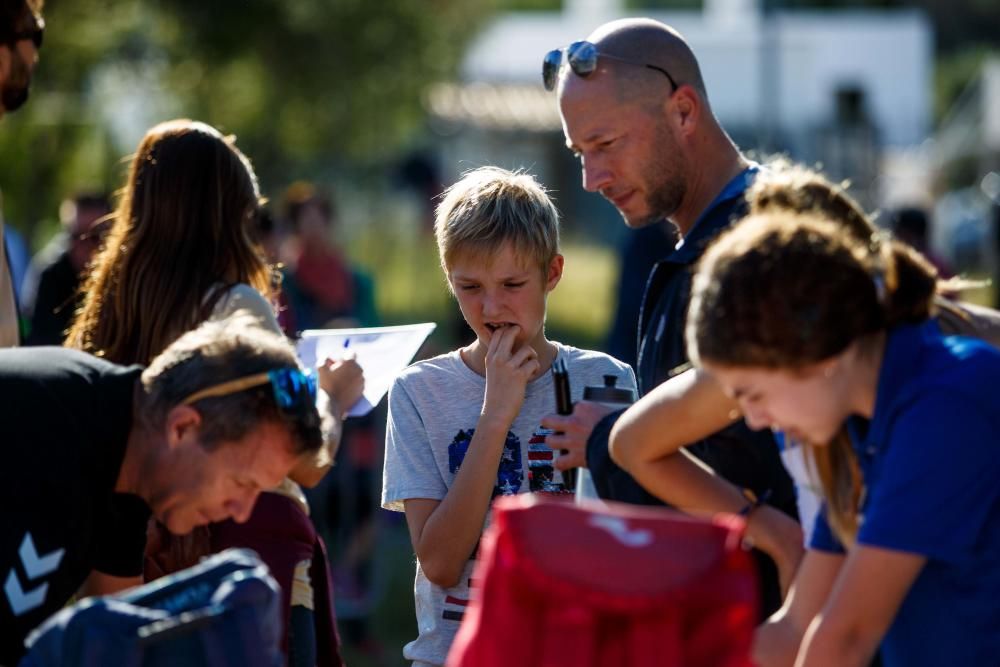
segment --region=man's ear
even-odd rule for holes
[[[695,88],[689,85],[681,85],[665,102],[674,127],[679,132],[680,136],[689,136],[694,132],[703,109],[703,102]]]
[[[173,448],[179,446],[196,437],[200,429],[202,418],[200,414],[195,408],[185,405],[179,405],[169,411],[166,418],[165,433],[168,447]]]
[[[560,254],[556,254],[550,262],[547,268],[546,275],[546,282],[545,291],[549,292],[553,290],[559,282],[563,273],[564,263],[564,257]]]

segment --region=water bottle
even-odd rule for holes
[[[604,384],[600,386],[589,385],[584,388],[583,400],[599,403],[614,410],[619,410],[627,407],[635,401],[635,392],[631,389],[616,386],[618,375],[604,374]],[[575,498],[578,503],[584,499],[599,499],[598,495],[588,468],[579,468],[575,494]]]

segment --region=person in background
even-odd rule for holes
[[[2,221],[4,225],[3,229],[5,248],[13,286],[16,294],[19,298],[19,305],[23,302],[20,298],[24,289],[32,257],[29,246],[23,235],[6,221]],[[25,327],[24,314],[21,313],[22,324],[21,328],[23,334]],[[2,206],[2,192],[0,192],[0,206]]]
[[[337,217],[331,200],[318,192],[310,183],[298,182],[288,187],[285,194],[286,216],[293,233],[289,249],[290,255],[289,270],[292,275],[289,296],[297,327],[301,329],[322,328],[332,321],[354,318],[356,300],[354,276],[347,260],[333,241],[332,234]]]
[[[81,194],[63,202],[60,208],[60,218],[65,231],[48,243],[33,259],[28,278],[22,293],[22,302],[30,320],[29,330],[25,343],[29,345],[61,345],[75,313],[82,302],[81,284],[91,260],[99,249],[109,225],[108,215],[111,209],[107,197],[102,194]]]
[[[294,280],[281,260],[283,233],[278,221],[268,207],[262,206],[255,217],[252,238],[261,248],[264,258],[274,269],[272,276],[272,292],[276,307],[276,318],[281,329],[289,338],[294,338],[299,330],[295,320],[295,314],[291,306],[289,295],[295,293]]]
[[[42,0],[0,0],[0,119],[5,113],[16,111],[27,101],[32,75],[37,63],[44,32],[45,23],[41,15]],[[18,345],[20,324],[15,291],[8,262],[2,216],[0,216],[0,347]]]

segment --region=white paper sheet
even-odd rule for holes
[[[411,361],[429,335],[437,327],[434,322],[399,326],[345,329],[320,329],[303,331],[297,347],[298,356],[307,368],[316,368],[320,360],[342,358],[347,351],[353,352],[364,373],[365,385],[362,398],[348,411],[348,416],[362,416],[371,411],[388,391],[393,381]]]

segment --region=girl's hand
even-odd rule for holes
[[[364,378],[362,369],[355,360],[353,353],[349,353],[339,360],[326,359],[318,370],[318,380],[320,388],[329,395],[331,406],[331,410],[337,418],[342,418],[351,407],[361,398],[364,387]]]

